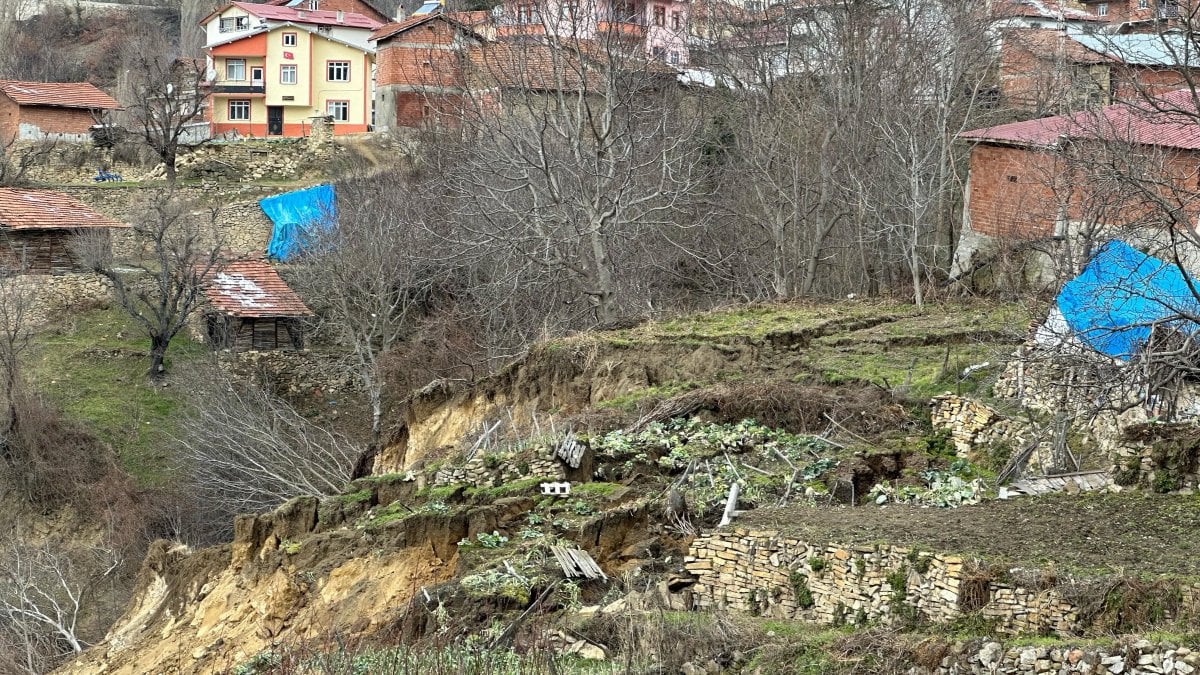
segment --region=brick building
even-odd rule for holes
[[[52,83],[0,80],[0,144],[7,145],[16,140],[38,140],[47,138],[75,141],[89,140],[91,128],[103,120],[107,113],[120,107],[116,100],[89,83]]]
[[[1192,93],[1184,89],[1156,98],[1153,108],[1122,103],[1102,107],[1094,113],[1085,112],[1043,118],[963,132],[958,138],[972,143],[962,234],[954,268],[964,270],[976,252],[996,240],[1021,241],[1070,236],[1080,231],[1121,227],[1152,228],[1163,223],[1165,205],[1172,205],[1176,216],[1194,224],[1200,213],[1200,126]],[[1154,200],[1134,190],[1110,173],[1111,168],[1157,182],[1160,193]]]
[[[7,274],[62,274],[84,270],[75,248],[76,241],[87,233],[129,226],[106,217],[65,194],[48,190],[0,188],[0,272]]]
[[[1200,59],[1182,34],[1085,34],[1045,30],[1017,29],[1004,31],[1000,55],[999,81],[1002,98],[1012,107],[1037,114],[1079,109],[1161,95],[1185,86],[1189,78],[1200,79]]]
[[[496,25],[472,12],[448,13],[434,12],[385,26],[372,35],[377,55],[377,125],[380,130],[417,127],[431,123],[454,126],[462,115],[498,109],[510,98],[544,97],[557,92],[600,92],[606,69],[621,69],[626,75],[646,78],[641,81],[655,87],[665,80],[674,83],[680,71],[657,59],[646,59],[639,49],[631,53],[617,45],[590,40],[573,40],[555,44],[539,39],[505,39]]]
[[[212,347],[237,351],[256,350],[297,350],[303,348],[303,320],[313,315],[299,297],[283,280],[273,266],[261,259],[246,259],[229,262],[209,276],[203,292],[208,303],[204,313],[207,338]]]

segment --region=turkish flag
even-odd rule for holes
[[[294,55],[293,53],[288,51],[284,51],[283,56],[285,59],[292,60],[294,59]]]

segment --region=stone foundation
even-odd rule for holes
[[[950,645],[940,658],[940,665],[917,665],[911,671],[912,675],[948,675],[983,674],[1058,675],[1070,674],[1089,675],[1141,674],[1188,675],[1200,669],[1200,653],[1187,646],[1164,644],[1153,644],[1145,639],[1122,645],[1099,647],[1091,645],[1080,647],[1065,645],[1060,647],[1040,646],[1005,646],[998,642]]]

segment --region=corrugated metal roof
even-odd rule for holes
[[[34,229],[120,228],[129,226],[102,215],[75,199],[62,193],[49,190],[32,189],[0,188],[0,226],[15,230]]]
[[[308,316],[312,314],[300,298],[283,280],[273,266],[261,259],[249,259],[230,262],[211,274],[204,290],[205,295],[210,304],[223,314],[231,316],[253,318]]]
[[[1200,50],[1180,33],[1165,33],[1160,35],[1156,34],[1084,34],[1071,36],[1074,40],[1091,50],[1130,65],[1145,66],[1176,67],[1182,65],[1193,67],[1200,66]]]
[[[1003,38],[1007,46],[1019,46],[1037,58],[1050,60],[1058,58],[1060,54],[1069,62],[1079,64],[1097,64],[1110,63],[1114,60],[1106,55],[1090,49],[1077,40],[1075,36],[1064,31],[1028,28],[1006,30]]]
[[[1076,113],[1072,115],[1050,117],[973,130],[959,134],[957,138],[974,141],[1039,146],[1052,146],[1061,138],[1110,140],[1177,149],[1200,150],[1200,125],[1197,121],[1197,103],[1191,91],[1184,89],[1166,94],[1150,103],[1131,104],[1121,103],[1103,107],[1099,111]]]
[[[121,106],[116,100],[93,85],[85,82],[71,83],[55,83],[0,80],[0,90],[20,105],[32,105],[105,110],[117,109]]]

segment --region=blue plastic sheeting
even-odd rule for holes
[[[259,202],[261,208],[274,224],[272,236],[267,249],[268,257],[273,260],[287,261],[301,251],[304,241],[323,230],[327,230],[337,225],[336,197],[332,185],[320,185],[315,187],[264,198]]]
[[[1097,252],[1080,275],[1063,286],[1056,302],[1075,336],[1086,345],[1104,354],[1126,361],[1149,340],[1152,322],[1172,319],[1182,314],[1193,316],[1200,314],[1200,304],[1188,283],[1197,284],[1195,280],[1183,273],[1177,266],[1147,255],[1120,241],[1110,241]],[[1194,321],[1181,318],[1167,322],[1175,328],[1191,334],[1200,328]],[[1193,287],[1200,293],[1200,283]]]

